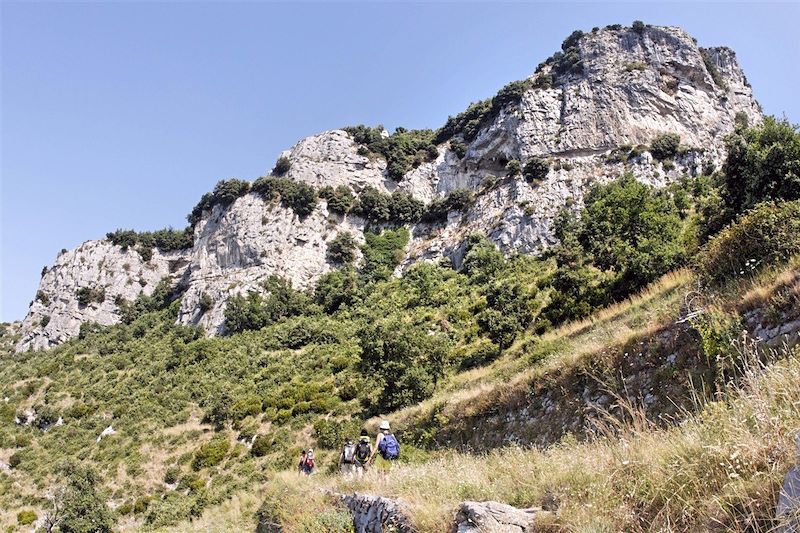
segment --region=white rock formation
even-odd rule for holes
[[[724,156],[724,136],[732,131],[737,113],[756,124],[762,115],[731,49],[707,48],[705,57],[690,36],[677,27],[646,27],[640,34],[630,28],[606,29],[584,35],[578,42],[584,72],[553,77],[552,88],[528,88],[519,103],[505,107],[482,129],[459,160],[447,141],[440,145],[437,160],[420,165],[397,183],[386,178],[386,163],[379,156],[367,156],[344,130],[335,130],[308,137],[283,154],[292,162],[286,177],[318,187],[347,185],[356,193],[369,185],[389,193],[398,187],[426,203],[463,187],[477,192],[476,203],[465,213],[451,212],[445,224],[433,227],[423,223],[414,228],[404,264],[448,256],[459,262],[464,238],[471,232],[483,232],[505,252],[537,253],[555,242],[552,225],[555,215],[566,205],[579,210],[589,185],[607,182],[628,171],[644,182],[662,187],[685,175],[696,175],[707,163],[719,166]],[[119,301],[133,301],[139,293],[150,294],[161,279],[169,276],[183,291],[178,322],[201,325],[210,335],[221,331],[226,302],[231,295],[263,290],[262,281],[271,274],[285,277],[297,288],[310,288],[328,269],[327,244],[339,231],[349,231],[361,242],[365,223],[359,217],[331,215],[324,200],[303,221],[284,205],[265,203],[257,194],[248,194],[225,208],[218,206],[205,213],[195,227],[194,246],[188,250],[163,254],[155,250],[151,261],[144,261],[136,250],[124,250],[106,241],[90,241],[61,255],[43,275],[38,292],[23,323],[17,351],[52,347],[78,334],[82,323],[112,324],[120,320]],[[659,133],[677,132],[687,150],[669,167],[655,160],[646,152],[623,163],[607,159],[610,152],[622,146],[648,145]],[[517,159],[524,163],[534,155],[552,158],[551,170],[543,182],[533,187],[521,178],[505,177],[505,160]],[[104,300],[79,306],[76,292],[83,287],[105,290]],[[551,64],[530,78],[553,74]]]
[[[536,515],[544,512],[539,508],[519,509],[509,505],[493,501],[479,502],[467,501],[460,504],[455,517],[456,533],[525,533],[535,531],[534,523]]]

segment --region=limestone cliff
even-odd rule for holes
[[[427,203],[456,189],[474,190],[477,200],[464,212],[452,211],[443,224],[416,224],[403,264],[449,256],[458,264],[463,241],[470,232],[483,232],[505,252],[535,253],[554,243],[553,217],[565,206],[580,209],[586,189],[630,171],[641,181],[661,187],[685,175],[694,176],[707,166],[719,166],[724,156],[723,139],[743,117],[753,124],[761,119],[760,109],[732,50],[725,48],[701,49],[682,29],[670,27],[615,27],[569,36],[561,51],[521,84],[521,97],[496,109],[472,136],[456,133],[438,143],[438,156],[413,168],[397,181],[389,178],[386,161],[364,151],[345,130],[335,130],[305,138],[283,154],[291,164],[284,177],[314,186],[347,186],[356,194],[369,185],[387,193],[399,188]],[[43,274],[37,294],[22,325],[18,350],[48,348],[78,334],[82,323],[112,324],[120,320],[119,303],[151,291],[167,275],[183,290],[178,322],[202,325],[210,335],[222,331],[226,299],[235,294],[264,290],[261,283],[269,274],[283,276],[297,288],[309,288],[328,270],[327,243],[340,231],[350,231],[360,242],[367,223],[357,216],[332,214],[322,199],[311,214],[302,219],[289,208],[253,193],[203,211],[195,227],[192,248],[161,254],[157,249],[147,261],[133,248],[124,249],[107,241],[90,241],[61,255]],[[526,162],[536,156],[550,158],[550,169],[545,178],[532,184],[505,171],[508,160]],[[680,134],[682,150],[669,164],[656,161],[646,148],[657,135],[668,132]]]

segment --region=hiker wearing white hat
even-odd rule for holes
[[[383,420],[379,427],[379,432],[376,438],[375,449],[370,459],[370,464],[374,464],[376,457],[380,460],[376,466],[379,471],[387,472],[391,467],[391,463],[399,458],[400,450],[400,446],[398,441],[391,431],[389,420]]]

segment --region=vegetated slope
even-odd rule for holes
[[[260,516],[283,525],[284,531],[350,531],[346,514],[322,490],[340,493],[365,492],[397,499],[418,531],[448,531],[456,506],[463,500],[495,500],[521,507],[542,507],[550,511],[540,516],[533,531],[646,531],[663,528],[676,531],[771,531],[776,525],[774,510],[783,476],[795,459],[795,435],[800,423],[800,353],[794,345],[800,337],[800,256],[785,264],[745,275],[721,287],[696,293],[694,277],[684,272],[669,276],[648,288],[643,294],[601,312],[591,320],[550,332],[548,347],[537,347],[539,363],[530,368],[523,341],[520,351],[484,369],[454,376],[442,390],[444,409],[436,408],[437,398],[411,410],[429,413],[435,423],[421,429],[458,439],[460,417],[473,422],[474,441],[484,447],[504,442],[506,433],[514,445],[475,455],[445,448],[422,456],[412,445],[418,427],[408,411],[391,414],[407,454],[386,478],[373,472],[363,480],[347,480],[329,472],[307,479],[290,472],[279,473],[262,486]],[[527,429],[553,432],[546,419],[535,420],[534,428],[515,400],[521,390],[533,397],[546,386],[558,387],[564,403],[555,407],[563,416],[580,418],[590,414],[588,424],[545,447],[517,446]],[[642,401],[634,389],[617,389],[616,379],[628,380],[640,374],[644,364],[670,394],[663,406],[669,420],[653,416],[659,406]],[[664,351],[659,324],[674,324],[675,318],[685,318],[683,303],[688,297],[699,304],[689,324],[693,331],[680,356],[694,361],[671,359],[673,345]],[[604,406],[563,385],[560,376],[580,374],[594,381],[594,387],[611,398]],[[200,530],[220,524],[214,507],[195,522],[179,524],[177,530]],[[253,513],[254,501],[238,493],[234,499]],[[488,412],[473,411],[458,415],[460,409],[470,409],[473,402],[489,407]],[[487,428],[485,417],[503,419],[503,428]],[[226,520],[247,521],[226,506]],[[610,331],[608,320],[621,325],[618,332]],[[670,412],[667,401],[685,405]],[[622,350],[639,350],[632,358]]]
[[[725,141],[728,154],[720,171],[686,178],[667,188],[655,188],[626,175],[590,188],[580,211],[563,210],[553,227],[559,243],[542,256],[506,254],[483,234],[466,234],[458,260],[416,264],[392,277],[414,235],[401,223],[384,225],[357,238],[340,235],[326,251],[335,267],[305,292],[278,277],[256,277],[260,291],[230,296],[223,312],[226,336],[205,339],[202,328],[178,321],[186,303],[185,286],[169,276],[131,300],[120,299],[118,324],[82,324],[78,336],[51,350],[4,355],[0,374],[0,507],[4,524],[27,522],[32,511],[42,518],[57,500],[74,512],[61,526],[75,531],[79,516],[94,515],[104,527],[189,529],[212,522],[222,508],[226,527],[253,524],[253,517],[236,515],[238,504],[251,509],[252,499],[240,495],[257,487],[264,491],[263,515],[290,530],[347,531],[347,517],[316,490],[321,483],[290,476],[299,448],[315,446],[323,473],[332,469],[343,438],[356,432],[368,417],[390,413],[403,443],[404,461],[420,464],[449,454],[448,446],[469,451],[491,449],[511,443],[548,445],[564,439],[579,458],[607,424],[630,422],[629,402],[644,408],[635,418],[657,434],[688,418],[707,400],[724,399],[742,379],[743,360],[734,342],[744,330],[767,345],[777,339],[794,340],[797,317],[796,257],[800,252],[800,171],[800,135],[788,122],[769,119],[750,129],[741,122]],[[563,482],[556,503],[542,497],[563,524],[629,524],[637,514],[692,530],[719,507],[700,506],[677,522],[673,503],[644,499],[651,492],[620,493],[622,518],[603,508],[593,515],[584,493]],[[420,528],[437,532],[452,511],[451,495],[486,495],[472,486],[442,491],[413,513]],[[403,218],[418,207],[408,195],[381,196],[372,190],[358,199],[361,213],[391,213]],[[302,208],[303,187],[267,177],[257,185],[258,194]],[[160,239],[165,248],[162,266],[177,273],[187,265],[164,259],[179,235],[144,236],[122,232],[111,236],[131,249]],[[256,205],[256,197],[238,195],[250,186],[241,182],[221,185],[217,196]],[[770,475],[787,463],[785,454],[755,466],[745,481]],[[106,301],[105,291],[95,286],[76,295],[86,307]],[[695,491],[693,503],[725,496],[723,483]],[[497,496],[512,503],[535,502],[544,492],[535,486],[532,492]],[[410,494],[420,470],[412,470],[389,494]],[[727,515],[734,527],[743,527],[745,513]],[[632,300],[620,303],[666,274],[665,278]],[[334,189],[324,194],[346,204],[346,195]],[[200,296],[199,305],[208,312],[215,304]],[[569,511],[590,509],[576,519]],[[238,216],[217,206],[212,211]],[[209,211],[206,198],[198,211]],[[509,450],[496,457],[516,457]]]
[[[224,180],[202,198],[188,216],[189,228],[151,232],[111,231],[105,240],[87,241],[74,250],[62,250],[53,264],[43,269],[41,282],[22,327],[18,350],[48,348],[78,335],[83,323],[113,324],[125,319],[128,305],[141,294],[149,295],[165,276],[177,284],[182,295],[177,322],[202,326],[208,335],[224,333],[227,303],[237,295],[268,294],[261,281],[272,274],[287,279],[295,289],[306,290],[338,265],[335,242],[347,233],[360,245],[368,233],[403,225],[410,228],[409,241],[398,255],[401,269],[421,260],[449,259],[459,266],[469,234],[482,233],[504,253],[540,253],[557,243],[556,218],[565,205],[577,213],[592,185],[609,182],[626,172],[642,183],[659,187],[711,173],[721,165],[726,149],[722,139],[740,123],[759,124],[762,114],[733,52],[725,48],[702,49],[681,28],[640,25],[628,28],[617,25],[570,34],[559,50],[529,77],[506,85],[492,98],[472,105],[438,130],[397,130],[390,135],[381,128],[351,127],[307,137],[281,155],[270,173],[252,182],[236,179]]]

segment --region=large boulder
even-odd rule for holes
[[[534,523],[538,514],[543,513],[542,509],[538,508],[519,509],[509,505],[492,501],[481,502],[467,501],[461,503],[456,513],[455,520],[455,533],[523,533],[532,532]]]

